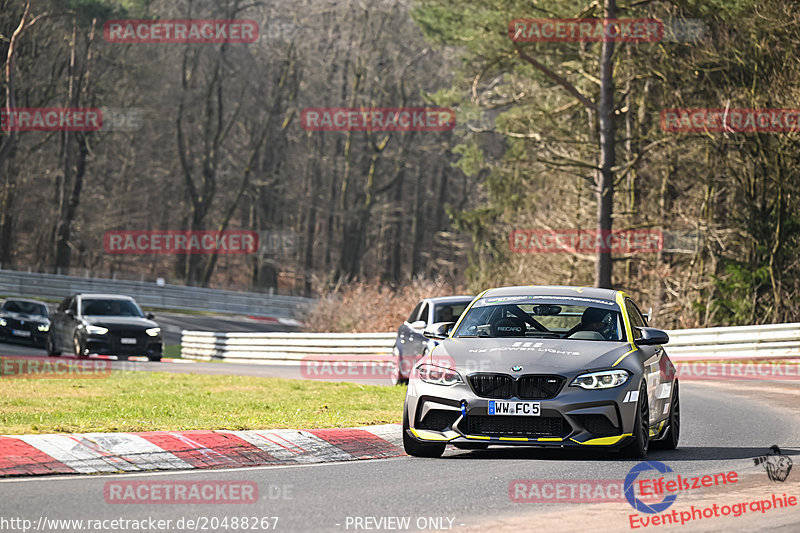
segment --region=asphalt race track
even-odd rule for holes
[[[402,458],[293,466],[145,474],[37,477],[0,480],[3,516],[30,519],[35,526],[41,519],[113,520],[172,520],[168,530],[236,531],[218,521],[238,517],[279,517],[250,525],[249,531],[415,531],[420,529],[466,531],[633,531],[628,521],[633,509],[625,500],[607,503],[514,503],[508,489],[513,480],[622,480],[637,461],[597,453],[515,448],[491,448],[485,451],[448,450],[442,459]],[[678,451],[651,451],[647,459],[664,462],[682,477],[737,471],[740,482],[679,495],[673,506],[678,511],[694,505],[754,500],[776,494],[800,495],[800,467],[796,466],[784,482],[770,481],[763,467],[754,465],[753,458],[765,454],[770,446],[778,444],[784,455],[798,463],[800,454],[800,387],[795,383],[713,383],[688,382],[682,385],[683,430]],[[258,485],[259,501],[251,504],[112,504],[103,499],[106,482],[119,481],[251,481]],[[683,526],[649,526],[646,531],[757,531],[792,532],[800,529],[800,506],[768,513],[750,512],[737,517],[712,518]],[[60,531],[80,530],[62,525]],[[187,520],[201,520],[189,528]],[[124,531],[119,527],[102,531]]]

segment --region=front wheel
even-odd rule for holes
[[[51,334],[47,336],[46,343],[46,351],[48,356],[60,356],[61,352],[55,348],[54,342]]]
[[[404,406],[403,425],[403,444],[405,452],[410,456],[436,458],[441,457],[444,452],[446,447],[446,443],[427,444],[419,442],[409,435],[409,422],[407,406]]]
[[[621,450],[623,456],[630,458],[636,458],[641,459],[645,457],[647,453],[649,445],[649,405],[646,385],[643,381],[640,387],[633,433],[633,440]]]
[[[391,383],[396,386],[408,384],[408,377],[404,376],[402,371],[403,369],[402,358],[396,346],[393,352],[392,367],[390,377]]]
[[[85,350],[81,341],[79,337],[76,334],[73,338],[73,349],[74,355],[78,358],[86,358],[89,356],[85,354]]]

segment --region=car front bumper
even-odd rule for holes
[[[414,378],[409,385],[406,401],[409,416],[410,436],[421,442],[445,442],[455,444],[470,442],[481,442],[486,444],[570,447],[593,446],[616,447],[624,444],[633,433],[640,380],[633,377],[623,385],[612,389],[590,390],[564,385],[556,396],[550,399],[528,400],[497,398],[496,401],[524,402],[535,401],[541,404],[540,416],[489,415],[489,402],[493,399],[478,396],[467,383],[447,386],[431,384]]]
[[[39,331],[38,324],[26,322],[24,325],[11,320],[6,319],[7,326],[0,326],[0,336],[8,340],[13,340],[17,342],[24,342],[36,345],[44,345],[47,339],[48,331]]]
[[[134,356],[138,355],[152,357],[161,357],[163,350],[163,343],[160,336],[158,337],[143,336],[139,335],[130,338],[136,338],[136,344],[125,344],[120,341],[121,336],[114,334],[107,334],[105,335],[90,335],[85,338],[84,345],[85,352],[89,354]]]

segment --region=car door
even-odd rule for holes
[[[650,410],[650,423],[653,424],[664,417],[663,409],[669,398],[669,393],[666,389],[670,385],[665,381],[661,363],[664,353],[663,347],[659,345],[642,346],[636,345],[645,355],[644,368],[648,394],[648,402]],[[637,327],[646,327],[647,323],[636,305],[631,299],[626,298],[626,308],[632,329],[634,343],[643,336]]]
[[[61,350],[63,345],[62,337],[63,335],[63,331],[66,327],[65,321],[66,315],[65,313],[73,298],[71,297],[66,297],[59,305],[55,312],[53,313],[51,321],[51,336],[53,344],[56,350]]]
[[[406,344],[404,348],[404,355],[413,357],[413,361],[422,355],[423,349],[427,343],[427,339],[423,335],[424,328],[429,324],[430,304],[425,301],[420,308],[417,315],[408,325],[408,332],[406,338]],[[424,322],[426,325],[419,328],[411,326],[419,322]]]
[[[396,347],[400,355],[403,356],[409,353],[406,346],[411,330],[410,325],[418,315],[423,303],[421,300],[414,308],[406,321],[404,321],[398,329],[398,333],[396,341]]]
[[[64,314],[64,326],[62,329],[61,336],[62,350],[69,351],[73,350],[73,337],[77,321],[78,321],[78,313],[80,301],[79,297],[75,296],[70,302],[66,312]]]

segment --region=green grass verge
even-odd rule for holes
[[[166,343],[163,347],[162,358],[181,358],[181,344],[173,345],[166,345]]]
[[[395,387],[272,378],[140,372],[113,372],[109,377],[90,379],[49,379],[7,378],[0,381],[0,434],[83,432],[127,432],[161,430],[224,429],[234,430],[292,428],[303,429],[357,426],[401,422],[405,387]]]

